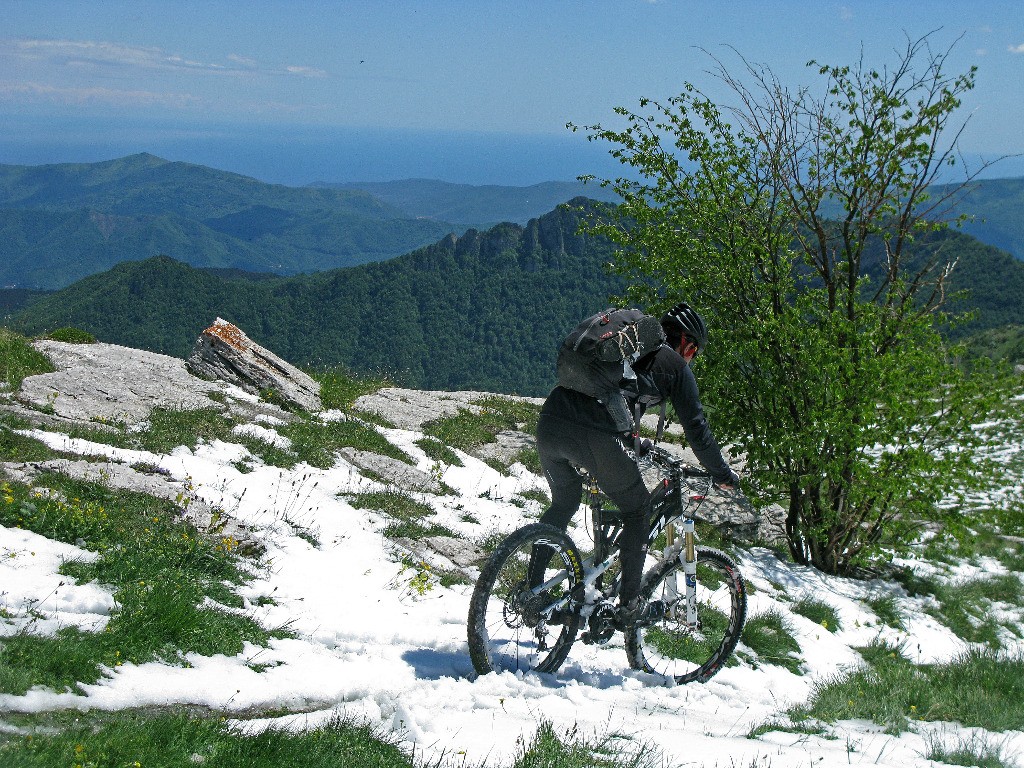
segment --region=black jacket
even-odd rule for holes
[[[656,351],[644,357],[632,366],[641,382],[641,391],[648,392],[653,387],[661,398],[671,402],[683,429],[688,443],[698,460],[712,475],[716,482],[727,483],[735,481],[735,475],[722,455],[721,450],[710,429],[703,411],[695,378],[688,364],[677,352],[664,345]],[[619,435],[606,407],[598,400],[578,392],[557,386],[549,395],[542,409],[541,417],[571,422],[584,427]]]

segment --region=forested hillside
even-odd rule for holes
[[[102,340],[187,357],[199,332],[219,316],[238,324],[255,340],[302,366],[343,364],[355,370],[387,373],[400,383],[420,388],[472,389],[540,395],[553,383],[554,351],[559,340],[579,318],[602,307],[622,286],[604,270],[612,255],[608,243],[577,234],[578,214],[561,208],[521,226],[505,223],[482,233],[472,229],[462,237],[448,236],[439,242],[390,261],[289,278],[220,270],[198,270],[166,257],[124,264],[35,301],[13,319],[16,327],[30,334],[69,325],[90,331]],[[941,246],[951,258],[959,258],[951,286],[970,292],[958,305],[960,309],[977,307],[977,318],[956,332],[963,334],[1019,323],[1024,305],[1024,263],[964,235],[952,232],[923,239],[920,247]],[[598,205],[579,199],[578,205]]]
[[[609,245],[576,234],[577,214],[559,209],[523,226],[505,223],[482,234],[473,229],[458,239],[454,236],[391,261],[293,278],[258,279],[193,268],[166,257],[121,265],[37,301],[16,318],[16,326],[30,333],[67,325],[89,330],[102,340],[185,357],[200,331],[219,316],[237,324],[257,341],[293,362],[308,366],[343,364],[357,370],[388,373],[401,383],[422,388],[473,389],[543,395],[553,382],[553,348],[576,319],[601,307],[620,284],[603,270],[611,255]]]
[[[228,267],[285,274],[319,271],[387,259],[434,241],[455,229],[450,223],[411,217],[363,191],[299,188],[268,184],[244,176],[142,154],[102,163],[25,166],[0,165],[0,285],[33,288],[58,288],[127,260],[139,261],[161,253],[198,267]]]
[[[1024,259],[1024,178],[1008,178],[972,182],[954,210],[959,214],[966,214],[971,217],[963,226],[963,231],[986,243],[1009,252],[1017,259]]]

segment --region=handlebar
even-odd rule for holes
[[[660,447],[652,445],[646,454],[652,462],[666,470],[675,470],[685,477],[694,478],[712,478],[711,474],[706,470],[701,467],[696,467],[689,464]]]

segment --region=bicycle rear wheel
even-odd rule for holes
[[[638,627],[626,634],[626,652],[632,668],[672,678],[678,685],[694,681],[705,682],[715,674],[727,660],[739,640],[746,614],[746,592],[744,582],[734,562],[721,551],[697,546],[697,626],[687,626],[685,611],[685,576],[678,556],[668,558],[649,572],[642,587],[641,596],[648,600],[665,602],[665,617],[652,625]]]
[[[470,654],[475,669],[480,675],[495,671],[528,672],[554,672],[564,661],[576,636],[580,621],[579,608],[552,615],[552,607],[583,582],[583,572],[580,555],[572,541],[564,532],[550,525],[535,523],[511,533],[493,554],[481,572],[471,599],[468,621],[468,638]],[[531,574],[535,588],[530,590]],[[541,592],[537,585],[547,585]]]

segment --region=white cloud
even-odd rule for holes
[[[231,61],[245,68],[254,69],[258,68],[258,63],[253,59],[235,54],[230,54],[227,58]]]
[[[850,21],[854,18],[854,14],[851,8],[847,6],[841,6],[839,12],[841,21]]]
[[[1019,45],[1013,46],[1012,45],[1008,47],[1009,52],[1016,54],[1024,54],[1024,43]]]
[[[140,47],[107,42],[67,40],[23,39],[19,40],[0,40],[0,55],[12,55],[22,59],[78,68],[119,67],[129,69],[154,70],[232,75],[283,74],[307,77],[326,77],[326,71],[314,67],[294,65],[278,70],[261,68],[255,59],[230,53],[223,63],[196,60],[155,47]]]
[[[61,40],[27,39],[2,42],[2,50],[26,59],[80,67],[121,67],[146,69],[224,72],[229,69],[226,65],[216,64],[192,60],[175,54],[169,54],[159,48],[131,46],[108,42]]]
[[[118,106],[163,106],[179,108],[196,105],[200,100],[190,94],[91,87],[71,88],[33,82],[20,83],[0,82],[0,100],[12,100],[20,97],[63,104],[102,104]]]
[[[311,67],[299,66],[288,66],[285,70],[288,74],[316,78],[326,77],[327,73],[321,69]]]

